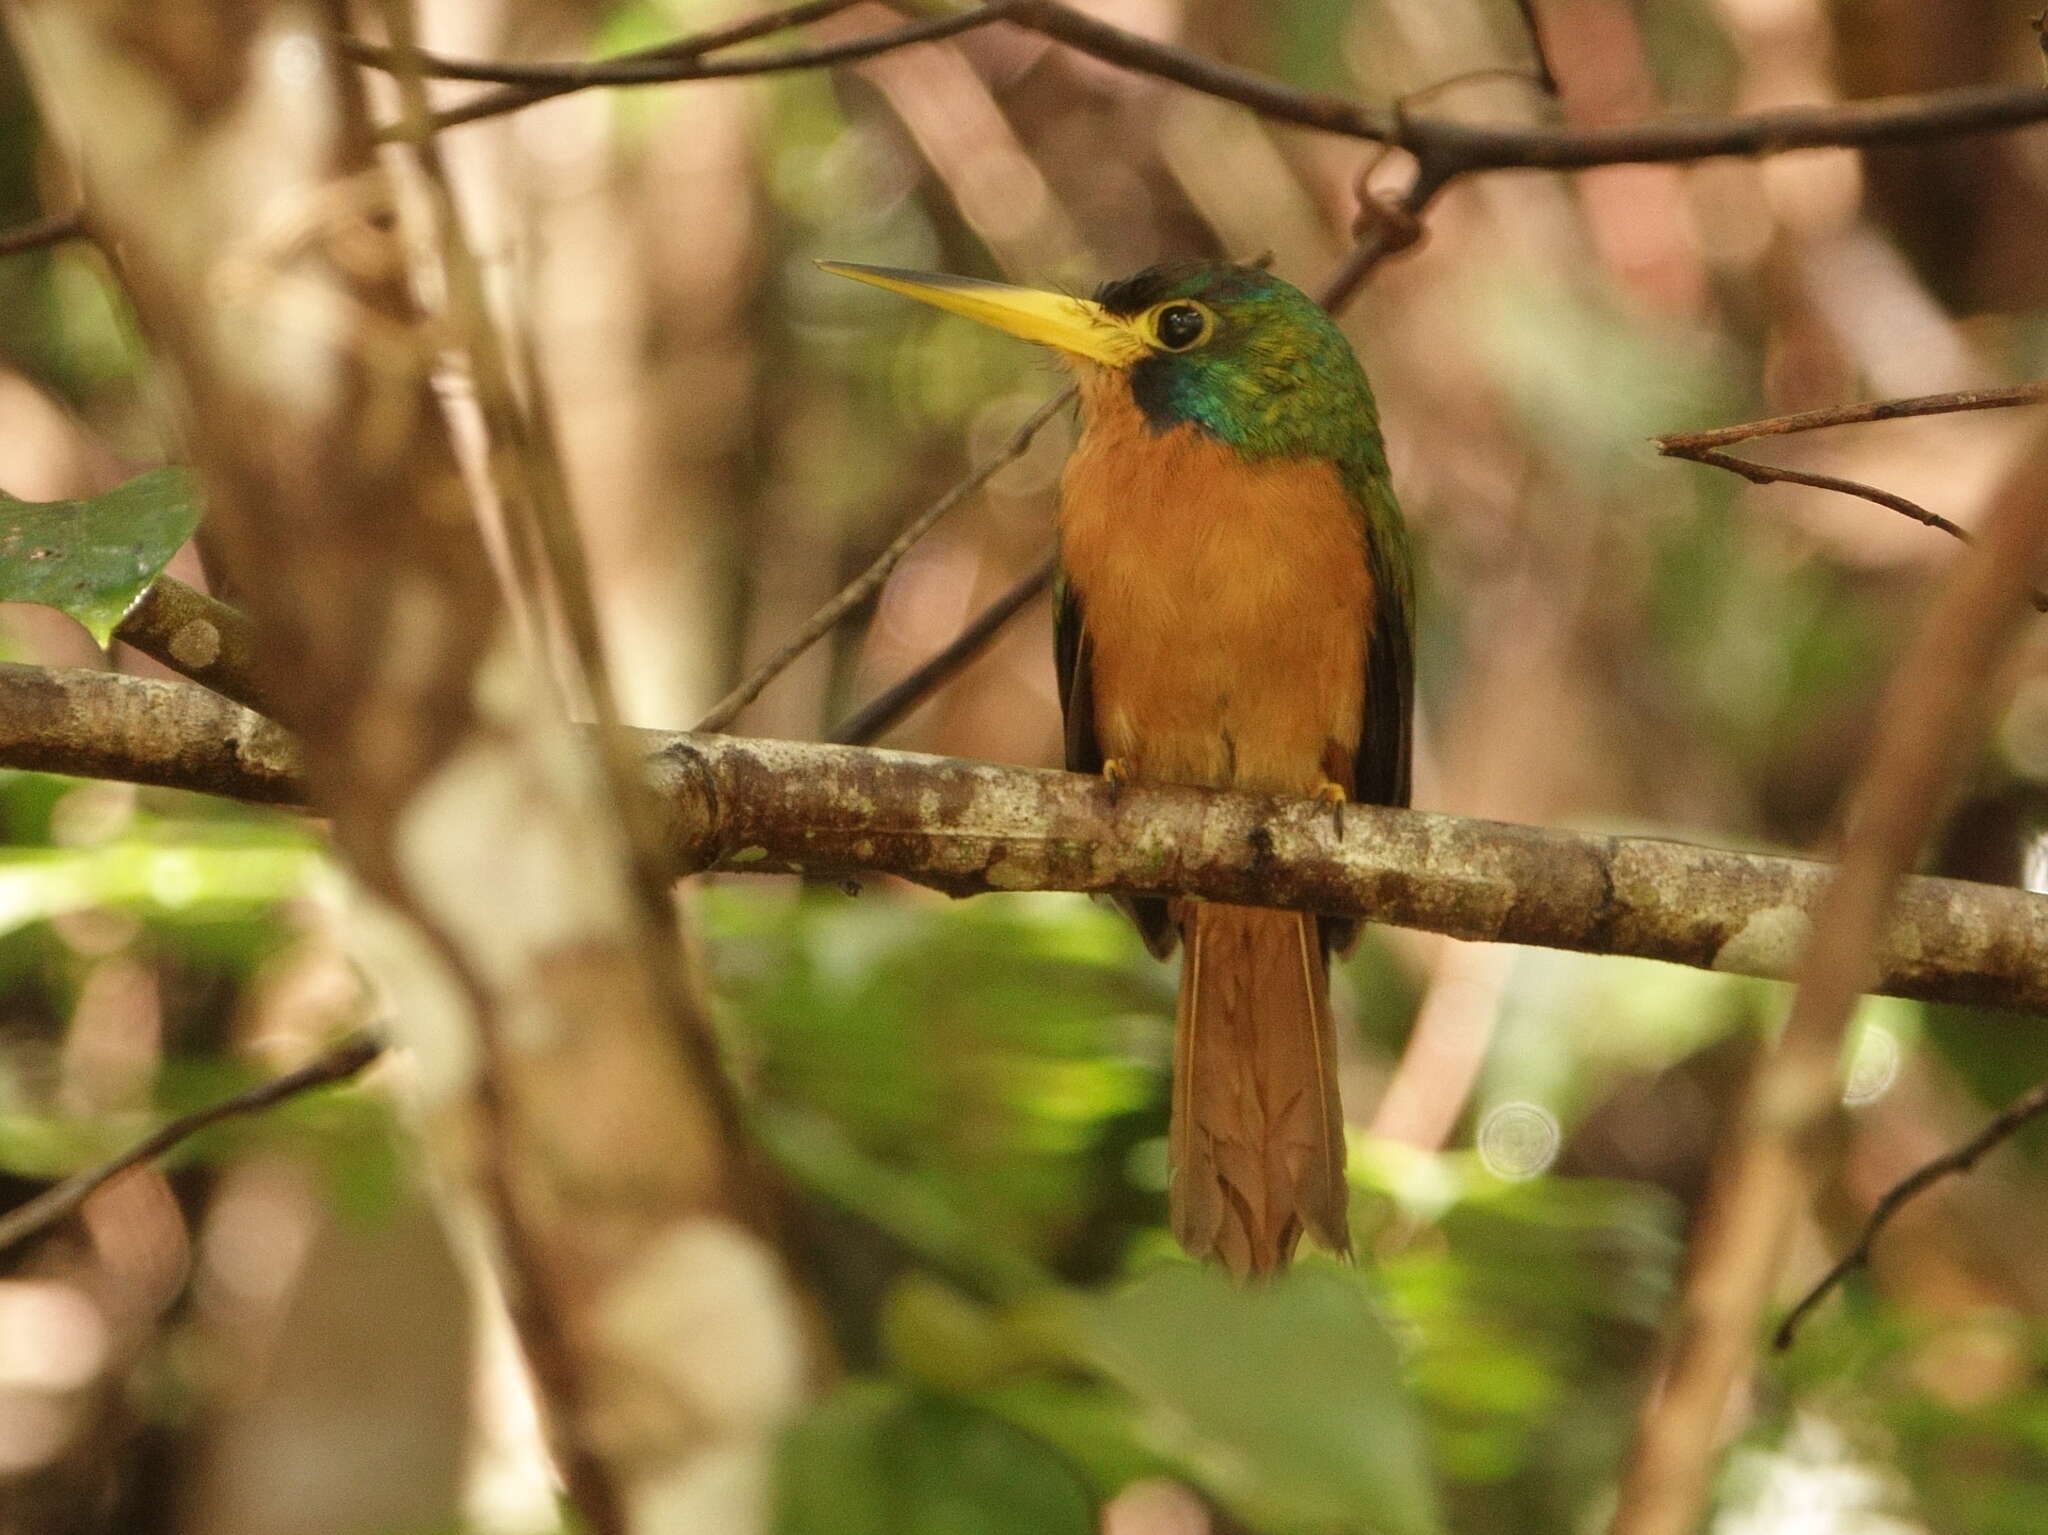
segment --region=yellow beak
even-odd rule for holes
[[[946,274],[927,273],[833,261],[818,261],[823,270],[901,294],[1025,339],[1112,367],[1129,366],[1151,350],[1127,320],[1114,316],[1091,300]]]

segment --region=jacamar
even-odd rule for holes
[[[1410,793],[1413,591],[1410,559],[1369,385],[1344,335],[1306,294],[1257,267],[1207,262],[1155,266],[1101,287],[1092,300],[953,276],[826,262],[823,267],[1051,347],[1078,379],[1082,429],[1060,487],[1056,652],[1068,769],[1102,774],[1112,786],[1150,781],[1313,795],[1329,803],[1339,831],[1345,801],[1406,806]],[[1304,1231],[1340,1254],[1348,1250],[1343,1132],[1327,981],[1328,955],[1355,937],[1355,922],[1267,908],[1148,898],[1126,902],[1150,950],[1163,959],[1182,943],[1170,1126],[1172,1228],[1185,1249],[1246,1277],[1284,1268]]]

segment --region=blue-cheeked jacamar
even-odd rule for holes
[[[825,262],[827,268],[1052,347],[1078,377],[1083,430],[1062,478],[1056,648],[1068,768],[1109,778],[1301,793],[1330,801],[1406,805],[1410,796],[1413,577],[1369,385],[1344,335],[1305,293],[1255,267],[1211,262],[1157,266],[1103,286],[1092,300],[950,276]],[[1353,937],[1353,922],[1186,899],[1127,902],[1151,950],[1162,957],[1183,942],[1170,1129],[1172,1229],[1192,1255],[1216,1258],[1242,1277],[1283,1268],[1304,1231],[1338,1253],[1348,1249],[1343,1134],[1328,996],[1327,954]]]

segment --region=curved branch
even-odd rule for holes
[[[633,732],[666,815],[664,830],[678,873],[894,874],[956,895],[1024,889],[1181,895],[1345,913],[1464,938],[1645,958],[1774,979],[1790,974],[1830,868],[1804,859],[1364,806],[1349,807],[1341,841],[1315,802],[1190,788],[1130,785],[1113,804],[1099,778],[862,748],[728,737]],[[299,792],[297,749],[278,728],[195,686],[94,672],[0,665],[0,763],[289,803]],[[1870,989],[1894,995],[2048,1014],[2048,899],[2016,889],[1918,877],[1902,884]],[[253,763],[235,743],[252,731],[272,745],[272,759]]]
[[[1887,1190],[1874,1206],[1853,1246],[1794,1304],[1773,1335],[1774,1349],[1788,1350],[1805,1319],[1848,1275],[1868,1262],[1876,1238],[1901,1208],[1942,1179],[1969,1173],[1982,1158],[2048,1110],[2048,1082],[2042,1082],[1998,1114],[1968,1141],[1925,1163]]]

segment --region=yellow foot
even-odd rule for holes
[[[1101,775],[1108,789],[1112,804],[1118,800],[1124,787],[1133,780],[1133,765],[1129,759],[1119,758],[1107,758],[1102,764]]]
[[[1341,784],[1326,780],[1315,789],[1313,798],[1329,807],[1336,836],[1340,841],[1345,836],[1345,806],[1348,800],[1347,792]]]

